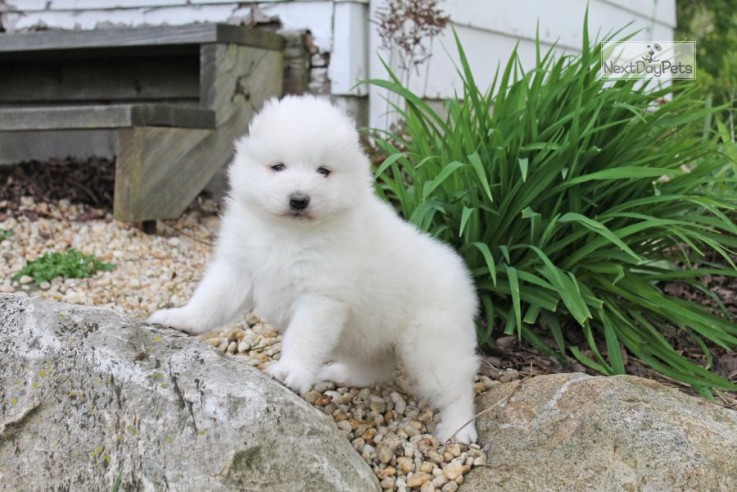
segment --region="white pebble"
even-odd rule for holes
[[[373,462],[376,456],[375,449],[371,446],[368,444],[366,444],[363,449],[362,455],[363,459],[369,462]]]
[[[435,469],[434,468],[433,473],[435,476],[432,481],[435,486],[437,487],[441,487],[450,481],[440,472],[441,473],[439,475],[435,473]]]
[[[407,407],[407,405],[405,401],[400,396],[395,402],[395,406],[394,408],[398,414],[403,415]]]
[[[463,474],[463,465],[457,464],[451,464],[453,463],[447,465],[443,468],[443,472],[446,477],[450,480],[455,480],[459,476]]]
[[[339,392],[333,390],[329,390],[324,392],[325,395],[329,396],[335,401],[339,400],[342,396]]]
[[[384,413],[386,410],[386,405],[382,398],[378,400],[380,401],[372,400],[371,400],[369,405],[371,410],[374,412],[378,414]]]
[[[73,290],[67,292],[65,297],[65,301],[72,304],[79,303],[81,298],[78,292],[77,292]]]
[[[410,437],[411,438],[418,436],[420,433],[420,431],[414,427],[410,425],[409,425],[402,427],[402,429],[406,435]]]
[[[244,336],[243,341],[246,342],[252,346],[256,344],[255,343],[258,338],[256,334],[253,331],[249,330],[247,331],[246,331]]]
[[[442,492],[455,492],[458,488],[458,484],[454,481],[448,481],[441,489]]]
[[[206,344],[207,344],[213,347],[218,347],[221,343],[222,342],[221,338],[217,337],[212,337],[214,338],[209,338],[204,340]]]
[[[451,443],[451,444],[447,446],[446,450],[450,452],[454,457],[459,457],[461,453],[461,448],[460,444],[456,443]]]
[[[413,444],[408,442],[403,444],[403,452],[405,457],[411,458],[414,456],[416,448]]]
[[[104,275],[106,276],[102,276],[97,279],[96,280],[96,285],[99,287],[106,287],[112,285],[112,280],[110,276]]]
[[[389,463],[394,455],[393,449],[388,446],[379,446],[378,451],[378,456],[381,463]]]
[[[0,278],[0,293],[22,292],[26,289],[35,296],[67,302],[110,307],[128,315],[143,319],[156,310],[185,304],[191,297],[203,274],[212,250],[213,234],[204,227],[202,215],[188,214],[171,224],[176,229],[187,230],[194,240],[180,236],[167,238],[155,235],[145,235],[135,228],[113,221],[112,216],[80,222],[70,222],[67,217],[80,215],[85,209],[67,201],[61,206],[50,202],[44,214],[55,219],[41,217],[32,222],[24,217],[9,217],[0,222],[0,227],[16,231],[12,242],[0,242]],[[456,447],[441,447],[436,437],[430,434],[436,426],[434,410],[427,399],[418,399],[400,370],[394,384],[361,388],[337,388],[333,382],[320,382],[304,398],[319,410],[334,419],[339,429],[374,470],[383,487],[393,490],[434,491],[455,492],[469,468],[486,464],[486,456],[478,447],[462,448],[469,451],[459,454]],[[254,314],[248,314],[238,322],[208,334],[203,341],[225,353],[240,353],[239,360],[262,369],[279,358],[282,340],[272,325]],[[7,280],[23,266],[23,262],[39,256],[46,251],[62,250],[67,247],[76,247],[117,265],[115,272],[103,272],[90,279],[77,280],[57,278],[36,288],[30,275],[15,283]],[[478,376],[477,387],[488,389],[501,383],[484,376]],[[26,200],[29,207],[40,207],[29,196]],[[507,377],[519,377],[517,373],[507,371]],[[455,479],[449,480],[443,470],[447,471]]]
[[[19,283],[23,285],[30,284],[32,281],[33,283],[33,278],[27,275],[24,275],[19,278]]]
[[[435,492],[436,488],[434,484],[433,484],[431,480],[430,480],[423,482],[421,488],[420,487],[420,492]]]
[[[312,404],[316,402],[317,400],[321,395],[318,391],[312,390],[311,389],[304,397],[304,398],[308,403]]]
[[[411,488],[415,489],[430,481],[432,477],[426,473],[422,472],[415,472],[409,477],[407,481],[407,485]]]
[[[314,389],[319,392],[322,393],[328,390],[332,390],[335,389],[335,384],[331,382],[327,381],[323,381],[316,383],[313,389]]]
[[[398,490],[402,489],[406,489],[407,485],[407,484],[404,478],[400,477],[398,479],[397,477],[395,484]]]

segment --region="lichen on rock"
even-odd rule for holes
[[[227,357],[198,340],[168,329],[154,326],[101,309],[61,304],[17,295],[0,295],[0,482],[11,489],[64,489],[111,490],[117,482],[121,490],[259,490],[354,491],[379,490],[378,479],[330,420],[293,393],[237,358]]]

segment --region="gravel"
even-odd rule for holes
[[[204,226],[196,213],[191,213],[162,227],[165,236],[149,236],[132,226],[113,221],[109,213],[102,220],[76,220],[87,213],[88,207],[63,200],[55,204],[36,203],[29,197],[22,200],[18,214],[0,222],[0,229],[13,231],[14,235],[0,242],[0,292],[25,292],[32,295],[75,304],[85,304],[106,307],[137,317],[143,317],[159,307],[184,303],[188,299],[201,276],[209,253],[214,231]],[[51,251],[62,252],[70,247],[75,248],[86,254],[93,254],[117,266],[114,271],[100,273],[88,279],[54,279],[47,284],[37,285],[25,277],[13,282],[11,278],[26,262]]]
[[[428,401],[416,398],[410,384],[401,372],[397,370],[393,383],[363,388],[338,387],[332,382],[319,382],[303,397],[306,401],[333,419],[359,454],[368,462],[385,490],[453,491],[464,482],[464,475],[474,467],[486,465],[486,452],[477,445],[467,445],[456,443],[441,443],[433,433],[435,426],[435,413]],[[204,342],[225,353],[243,357],[251,365],[263,370],[273,361],[279,358],[281,347],[281,336],[268,323],[254,315],[248,315],[245,320],[202,336]],[[479,374],[475,384],[475,392],[479,394],[501,383]]]
[[[203,275],[219,223],[216,203],[202,197],[177,221],[159,221],[159,235],[147,235],[132,225],[113,221],[109,212],[64,200],[37,203],[32,197],[24,196],[16,203],[0,202],[0,210],[6,210],[4,218],[0,217],[0,229],[14,233],[0,242],[0,293],[16,292],[63,302],[107,307],[131,316],[144,318],[157,309],[185,304]],[[408,381],[398,371],[393,383],[364,388],[336,387],[332,382],[320,382],[304,397],[306,401],[333,419],[359,454],[368,462],[385,490],[455,491],[463,482],[464,476],[472,467],[486,464],[486,452],[478,446],[439,442],[434,435],[435,413],[426,400],[416,398]],[[229,356],[242,358],[250,365],[263,369],[280,356],[281,336],[265,321],[250,313],[238,322],[202,336],[202,341]],[[22,278],[12,282],[11,278],[26,262],[50,251],[62,251],[72,246],[86,254],[93,254],[116,265],[116,270],[99,273],[88,279],[57,279],[38,285],[30,279]],[[474,387],[478,394],[500,383],[480,374]],[[504,373],[505,381],[518,378],[517,371]]]

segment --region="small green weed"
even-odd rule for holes
[[[8,239],[14,235],[14,231],[10,230],[8,230],[0,229],[0,242],[4,241],[4,240]]]
[[[11,278],[17,281],[21,276],[31,276],[37,284],[45,281],[49,281],[57,277],[74,278],[88,278],[98,271],[110,271],[115,269],[115,264],[106,263],[92,255],[86,255],[71,247],[63,253],[54,252],[46,253],[35,260],[28,261],[24,267]]]

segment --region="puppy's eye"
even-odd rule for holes
[[[285,170],[286,168],[286,166],[282,163],[278,163],[276,164],[271,166],[271,169],[275,172],[280,172]]]
[[[317,169],[317,173],[323,175],[321,176],[328,177],[331,173],[332,172],[328,169],[324,167],[320,167]]]

